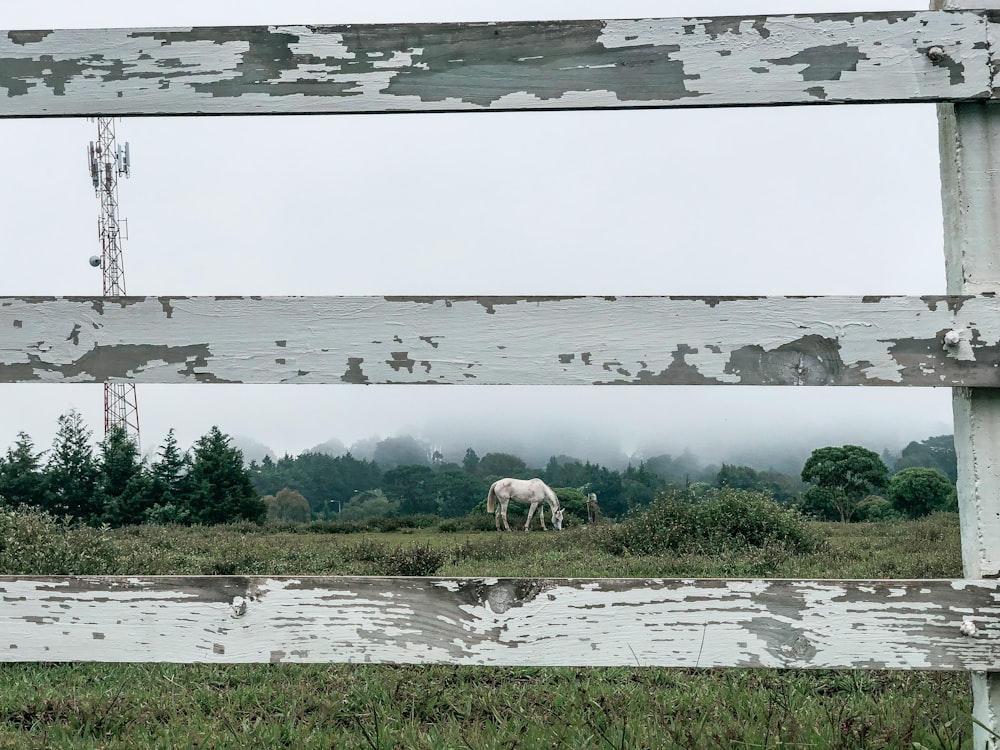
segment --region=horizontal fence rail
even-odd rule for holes
[[[993,97],[991,67],[997,55],[987,30],[991,22],[986,12],[912,11],[775,16],[484,23],[0,31],[0,117],[54,116],[339,113],[569,109],[975,100]]]
[[[1000,582],[995,580],[847,581],[826,580],[514,579],[321,577],[1,577],[0,661],[207,662],[343,662],[443,663],[468,665],[746,667],[969,670],[995,669],[1000,663]]]
[[[0,382],[98,382],[123,379],[140,383],[391,383],[476,384],[997,386],[1000,382],[1000,306],[993,295],[976,296],[792,297],[132,297],[116,299],[0,297]]]

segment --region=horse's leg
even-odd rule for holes
[[[503,523],[505,530],[509,532],[511,531],[507,518],[507,501],[505,500],[501,502],[501,514]]]
[[[526,532],[529,531],[530,524],[533,516],[536,510],[536,504],[532,503],[529,508],[527,518],[524,529]]]
[[[539,506],[539,516],[542,530],[547,532],[547,528],[544,521],[545,511],[545,506],[541,504]]]

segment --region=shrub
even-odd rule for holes
[[[391,550],[379,561],[380,569],[377,574],[391,576],[430,576],[435,575],[445,561],[446,556],[444,552],[428,544],[418,545],[407,547],[397,547]]]
[[[797,510],[778,505],[768,493],[722,488],[707,494],[702,502],[692,505],[680,491],[663,494],[647,508],[629,517],[622,524],[593,528],[593,539],[599,547],[614,555],[654,555],[683,552],[717,552],[755,548],[779,549],[790,552],[814,552],[822,548],[824,541]]]
[[[795,552],[815,552],[822,546],[823,540],[809,525],[804,517],[795,510],[777,504],[769,493],[721,488],[703,503],[695,507],[699,535],[707,541],[714,542],[711,546],[721,549],[746,546],[762,548],[776,543]]]
[[[363,523],[363,528],[369,531],[386,532],[391,532],[398,531],[401,526],[399,517],[376,516],[366,519]]]
[[[464,542],[452,551],[455,561],[489,561],[495,563],[514,559],[524,555],[523,544],[523,539],[512,540],[505,534],[493,534],[485,538],[470,540]]]
[[[670,492],[661,495],[645,509],[633,513],[622,523],[615,525],[603,525],[595,527],[590,531],[597,546],[614,555],[652,555],[681,550],[692,537],[693,506],[680,492]]]
[[[494,531],[495,527],[495,523],[493,515],[475,513],[463,517],[444,519],[439,522],[437,526],[437,531],[444,533],[475,532],[483,532]]]
[[[436,527],[441,520],[441,517],[431,514],[412,514],[398,517],[399,527],[415,529],[430,528]]]
[[[369,538],[365,538],[349,546],[346,551],[346,557],[355,561],[367,563],[370,575],[395,576],[427,576],[434,575],[446,561],[445,552],[428,544],[405,547],[400,546],[392,547]]]
[[[109,529],[74,525],[70,518],[56,518],[41,510],[24,506],[16,509],[0,506],[0,574],[61,575],[94,574],[114,574],[119,572],[116,556]]]
[[[901,519],[905,517],[894,508],[892,504],[886,499],[880,496],[872,495],[859,505],[856,516],[856,520],[868,522],[887,521]]]
[[[173,525],[190,524],[191,520],[190,513],[188,509],[172,503],[167,503],[163,505],[157,503],[145,511],[145,519],[146,523],[154,525]]]
[[[353,521],[337,521],[322,520],[312,522],[304,527],[305,531],[316,533],[335,534],[358,533],[366,530],[360,523]]]

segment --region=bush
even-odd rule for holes
[[[145,522],[154,525],[162,525],[166,526],[175,525],[190,524],[191,520],[190,513],[187,509],[172,503],[167,503],[163,505],[157,503],[145,511]]]
[[[474,512],[462,517],[443,520],[438,524],[438,530],[444,533],[471,532],[478,532],[493,531],[495,528],[495,522],[493,514]]]
[[[418,545],[408,547],[397,547],[389,551],[387,555],[379,562],[381,569],[377,574],[391,576],[434,576],[446,560],[446,555],[442,550],[435,548],[429,544]]]
[[[363,528],[369,531],[384,532],[382,533],[398,531],[401,527],[401,523],[398,517],[377,516],[366,519],[363,523]]]
[[[346,557],[359,562],[368,563],[369,575],[394,576],[430,576],[435,574],[445,562],[446,558],[445,552],[428,544],[405,547],[400,546],[392,547],[369,538],[365,538],[349,546],[346,552]]]
[[[481,562],[486,561],[497,563],[511,560],[524,556],[524,536],[512,540],[508,534],[493,534],[485,538],[470,540],[464,542],[451,551],[456,562],[469,561]]]
[[[432,528],[436,526],[442,520],[439,516],[431,514],[412,514],[398,517],[399,528],[409,528],[413,529]]]
[[[313,533],[338,534],[357,533],[367,530],[360,523],[353,521],[337,521],[321,520],[312,522],[304,527],[305,531]]]
[[[702,502],[692,505],[680,491],[663,494],[647,508],[629,517],[622,524],[593,528],[595,544],[613,555],[658,555],[667,553],[716,552],[761,548],[779,549],[789,552],[816,552],[826,543],[797,510],[778,505],[768,493],[722,488],[707,494]]]
[[[905,518],[900,512],[896,510],[888,500],[882,497],[873,495],[868,498],[859,505],[857,511],[856,520],[868,522],[890,521]]]
[[[713,546],[722,549],[745,546],[762,548],[776,543],[794,552],[815,552],[823,546],[822,537],[810,527],[806,519],[795,510],[778,504],[769,493],[722,488],[711,496],[703,503],[695,507],[699,523],[698,532],[706,540],[714,542]]]
[[[56,518],[41,510],[25,506],[15,509],[0,505],[0,574],[52,575],[105,574],[119,573],[117,559],[109,529],[74,525],[70,518]]]

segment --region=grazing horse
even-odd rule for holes
[[[506,531],[511,530],[507,521],[507,507],[510,500],[530,505],[524,531],[528,531],[533,516],[540,503],[547,502],[551,511],[551,519],[555,530],[561,531],[564,512],[554,491],[540,479],[536,478],[525,480],[510,478],[504,478],[493,483],[489,490],[487,501],[487,512],[495,513],[496,530],[500,531],[501,518]],[[544,507],[539,514],[542,529],[547,531],[544,520]]]

